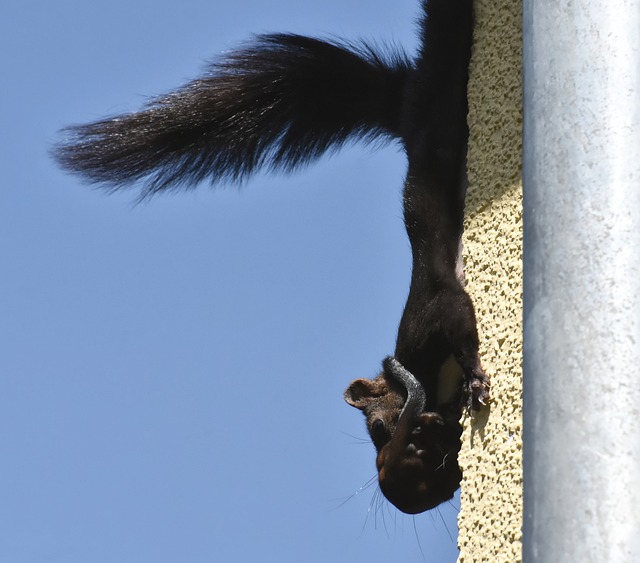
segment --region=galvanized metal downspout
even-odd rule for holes
[[[640,562],[640,0],[524,0],[524,370],[524,563]]]

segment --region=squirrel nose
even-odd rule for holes
[[[413,455],[419,457],[423,457],[425,454],[425,450],[419,449],[417,448],[415,444],[411,443],[407,446],[406,450],[408,455]]]

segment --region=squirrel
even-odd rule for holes
[[[365,413],[369,432],[378,452],[377,461],[381,491],[398,509],[410,513],[422,512],[450,498],[459,485],[461,476],[457,461],[461,428],[458,421],[463,410],[477,410],[489,400],[489,381],[480,364],[475,316],[472,301],[464,289],[461,250],[466,183],[467,109],[466,90],[473,29],[473,0],[422,0],[420,51],[414,60],[398,50],[377,51],[369,44],[320,39],[293,34],[263,34],[208,66],[204,74],[172,92],[152,100],[139,111],[66,128],[51,153],[61,167],[111,191],[138,186],[140,199],[165,191],[193,188],[200,183],[239,183],[259,169],[291,172],[352,141],[399,140],[408,157],[408,173],[404,188],[404,219],[412,249],[413,267],[408,299],[400,322],[394,356],[386,359],[377,378],[352,381],[344,395],[347,402]],[[442,371],[455,372],[453,388],[443,395]]]

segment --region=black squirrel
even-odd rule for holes
[[[409,295],[399,327],[394,358],[387,358],[377,379],[356,379],[345,392],[345,400],[365,413],[368,428],[377,450],[377,465],[381,490],[396,507],[407,513],[417,513],[434,507],[450,498],[458,487],[462,476],[457,461],[462,430],[459,421],[463,410],[477,410],[489,400],[489,380],[482,370],[478,350],[479,343],[473,306],[464,286],[461,252],[466,185],[467,111],[467,85],[473,26],[473,0],[428,0],[423,3],[422,46],[407,86],[404,111],[406,116],[401,137],[408,153],[409,169],[404,190],[405,222],[412,248],[413,268]]]
[[[365,412],[368,428],[378,452],[379,483],[385,496],[402,511],[413,513],[428,509],[451,497],[461,478],[457,463],[462,409],[476,410],[489,399],[489,382],[480,365],[474,308],[462,284],[461,241],[466,184],[467,106],[466,89],[473,28],[472,0],[422,0],[421,48],[415,61],[398,51],[379,52],[368,44],[331,41],[291,34],[263,34],[209,66],[201,77],[164,96],[154,99],[140,111],[64,129],[65,138],[53,148],[54,157],[62,167],[110,190],[139,185],[141,198],[165,191],[191,188],[202,182],[240,182],[257,169],[291,171],[352,140],[398,139],[406,150],[409,166],[404,192],[404,218],[412,248],[413,266],[410,291],[399,329],[394,357],[386,360],[378,378],[354,380],[345,393],[346,401]],[[440,378],[443,366],[460,370],[462,378],[444,398]]]

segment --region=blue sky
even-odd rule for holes
[[[195,76],[207,61],[257,32],[278,31],[397,41],[413,53],[419,1],[296,0],[154,1],[5,0],[0,8],[0,58],[2,73],[0,116],[0,257],[2,264],[0,300],[0,563],[326,562],[420,561],[443,563],[455,561],[457,502],[413,519],[375,497],[375,484],[356,494],[375,474],[373,446],[367,441],[362,415],[342,401],[342,392],[352,378],[375,376],[382,358],[393,351],[396,330],[408,288],[411,258],[401,218],[401,190],[406,161],[397,147],[352,147],[292,176],[256,176],[240,189],[224,187],[158,197],[136,206],[133,192],[108,196],[57,170],[47,155],[60,127],[138,108],[148,96],[164,93]]]

